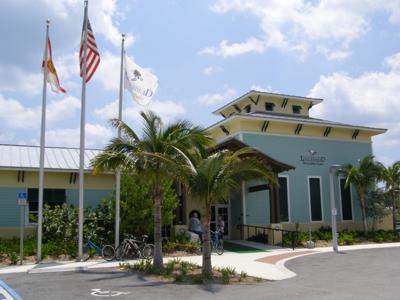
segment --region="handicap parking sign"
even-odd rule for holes
[[[18,204],[19,205],[26,205],[27,203],[27,193],[25,192],[18,192],[17,196]]]

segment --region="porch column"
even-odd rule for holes
[[[270,222],[271,224],[275,224],[280,223],[280,212],[279,193],[279,188],[270,186],[269,192],[270,204]],[[274,174],[276,179],[277,181],[278,177],[276,173]]]
[[[245,226],[246,222],[246,199],[245,195],[246,195],[245,183],[243,180],[241,184],[242,200],[242,222]]]

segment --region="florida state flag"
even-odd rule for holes
[[[47,81],[50,85],[53,92],[58,93],[62,92],[63,93],[67,93],[64,89],[60,84],[56,70],[52,60],[52,49],[51,45],[50,38],[48,39],[47,48],[48,46],[47,53],[47,62],[45,56],[43,60],[42,66],[43,72],[45,67],[47,67]]]

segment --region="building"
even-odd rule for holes
[[[34,146],[0,145],[0,236],[16,236],[19,231],[19,207],[17,203],[17,193],[22,192],[28,192],[28,206],[25,212],[26,234],[31,235],[35,233],[38,202],[39,147]],[[67,148],[47,147],[45,152],[44,203],[51,205],[67,204],[78,205],[79,197],[78,193],[79,149]],[[99,150],[89,150],[85,151],[85,188],[84,193],[85,207],[96,206],[115,189],[115,175],[109,174],[93,175],[89,165],[90,160],[99,153]]]
[[[286,95],[254,91],[251,91],[214,111],[214,115],[220,115],[223,119],[207,129],[217,142],[217,148],[237,149],[247,146],[255,147],[257,151],[254,155],[270,166],[278,178],[280,187],[275,189],[270,188],[267,183],[257,180],[242,183],[241,188],[222,203],[212,207],[212,227],[219,214],[225,219],[226,238],[238,239],[242,237],[240,228],[252,226],[268,227],[272,224],[291,230],[298,224],[301,230],[315,229],[331,224],[330,193],[330,174],[334,175],[333,188],[335,201],[338,212],[338,229],[362,229],[361,214],[356,193],[354,188],[344,188],[345,179],[336,174],[336,166],[348,163],[357,164],[358,160],[372,153],[372,136],[384,133],[385,129],[346,124],[311,117],[309,111],[315,105],[321,105],[322,99]],[[28,225],[27,233],[34,233],[37,210],[39,157],[39,148],[32,146],[0,145],[0,236],[17,234],[19,225],[19,208],[17,204],[17,194],[24,191],[28,193],[29,209],[26,213],[25,218]],[[53,205],[64,203],[78,205],[78,187],[79,149],[46,147],[44,202]],[[100,150],[85,150],[85,206],[95,206],[112,193],[115,188],[115,175],[109,174],[93,175],[88,164]],[[177,210],[175,223],[185,227],[193,210],[202,213],[201,205],[185,196],[182,188],[177,187],[180,204]],[[391,229],[391,220],[387,220],[379,227],[387,229]]]
[[[336,175],[335,166],[347,163],[357,164],[360,158],[372,153],[372,136],[384,133],[385,129],[366,127],[313,118],[308,112],[315,105],[321,105],[322,99],[286,95],[254,91],[250,91],[213,112],[216,115],[220,115],[223,119],[207,129],[221,147],[230,147],[251,146],[256,148],[261,156],[268,161],[279,179],[280,187],[277,191],[269,188],[266,183],[257,180],[243,183],[240,191],[234,194],[223,204],[215,205],[212,209],[213,223],[219,213],[223,216],[227,230],[226,234],[228,238],[239,238],[240,232],[238,228],[242,225],[270,226],[270,224],[280,224],[285,229],[294,229],[298,223],[301,230],[315,229],[331,224],[330,193],[330,183],[329,176],[331,171],[334,177],[333,186],[337,211],[338,229],[362,229],[361,213],[354,188],[344,189],[345,179]],[[186,203],[186,218],[189,218],[190,211],[202,209],[188,199]],[[390,222],[381,225],[390,229]]]

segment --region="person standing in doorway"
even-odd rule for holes
[[[217,220],[216,227],[219,240],[220,238],[221,244],[223,241],[223,237],[225,230],[225,224],[224,220],[223,220],[221,215],[218,215]]]

